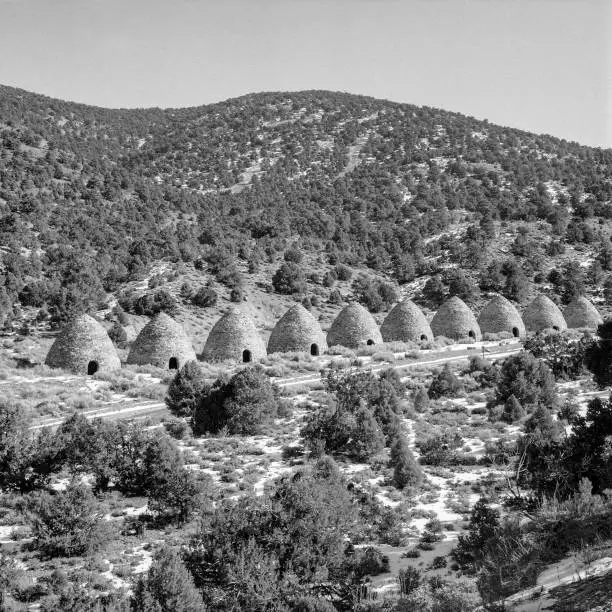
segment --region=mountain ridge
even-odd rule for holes
[[[54,102],[58,102],[94,110],[122,113],[126,112],[145,113],[162,112],[167,113],[185,111],[205,110],[217,106],[222,106],[233,102],[266,96],[281,96],[310,95],[319,94],[337,96],[345,96],[393,105],[412,106],[457,115],[475,121],[493,125],[499,128],[536,136],[549,138],[570,144],[605,151],[612,149],[612,147],[597,146],[584,144],[577,140],[572,140],[547,132],[539,132],[498,122],[492,121],[486,117],[480,118],[458,111],[430,105],[419,105],[414,103],[342,90],[311,89],[289,90],[266,90],[249,92],[215,101],[199,104],[179,106],[102,106],[87,102],[81,102],[69,99],[58,98],[39,92],[32,91],[19,87],[0,83],[0,96],[4,90],[12,91],[20,95],[34,96]]]

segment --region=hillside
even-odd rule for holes
[[[501,127],[455,113],[348,94],[319,91],[253,94],[216,104],[184,109],[110,110],[65,102],[7,87],[0,87],[0,239],[2,246],[1,309],[8,322],[19,325],[28,319],[59,324],[77,311],[103,309],[111,294],[147,279],[163,259],[180,278],[195,266],[203,283],[212,278],[229,288],[239,288],[234,300],[259,296],[248,276],[266,270],[265,286],[287,247],[295,244],[306,256],[307,272],[323,274],[339,263],[389,279],[433,309],[445,293],[457,293],[470,300],[478,300],[478,290],[499,291],[520,303],[542,289],[565,301],[586,290],[598,298],[612,264],[610,241],[612,153],[553,138]],[[318,293],[326,301],[330,288],[314,276],[300,288],[299,295]],[[416,291],[440,274],[423,296]]]
[[[578,329],[513,338],[503,332],[465,343],[442,337],[419,343],[390,342],[356,348],[333,347],[325,354],[273,353],[252,368],[243,364],[190,362],[177,373],[151,365],[129,365],[84,376],[42,364],[57,331],[76,312],[89,311],[103,319],[123,363],[136,333],[156,310],[168,310],[183,326],[198,353],[219,314],[237,302],[251,314],[263,339],[295,299],[305,303],[326,331],[339,310],[353,298],[365,304],[379,322],[401,295],[413,298],[429,317],[449,295],[461,296],[477,313],[495,291],[522,307],[539,292],[562,304],[585,293],[605,316],[612,310],[612,152],[500,127],[454,113],[333,92],[263,93],[191,109],[109,110],[64,102],[0,86],[0,327],[0,390],[0,609],[54,611],[194,610],[414,612],[496,610],[599,610],[608,605],[612,563],[612,477],[611,320],[598,328],[599,339]]]

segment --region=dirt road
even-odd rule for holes
[[[376,372],[391,368],[398,370],[402,374],[407,374],[411,368],[427,366],[438,366],[451,362],[466,360],[471,356],[482,355],[489,359],[496,359],[505,357],[520,351],[523,346],[518,342],[483,342],[466,347],[458,346],[449,346],[442,350],[424,351],[423,356],[413,360],[393,363],[367,363],[358,370]],[[127,420],[147,418],[157,420],[163,417],[170,418],[171,415],[163,402],[147,400],[140,400],[126,397],[125,400],[116,401],[99,408],[85,411],[81,413],[88,418],[102,418],[114,420]],[[275,379],[276,384],[282,388],[287,388],[320,384],[321,380],[320,373]],[[31,429],[38,429],[44,427],[56,427],[62,423],[64,419],[43,417],[36,420]]]

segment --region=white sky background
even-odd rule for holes
[[[189,106],[213,102],[255,91],[321,89],[352,92],[405,102],[435,106],[535,132],[542,132],[592,145],[612,147],[612,0],[0,0],[0,82],[56,97],[110,107]]]

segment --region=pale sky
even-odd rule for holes
[[[0,0],[0,82],[52,96],[107,107],[194,106],[258,91],[320,89],[350,92],[457,111],[504,125],[549,134],[590,145],[612,147],[612,0]]]

